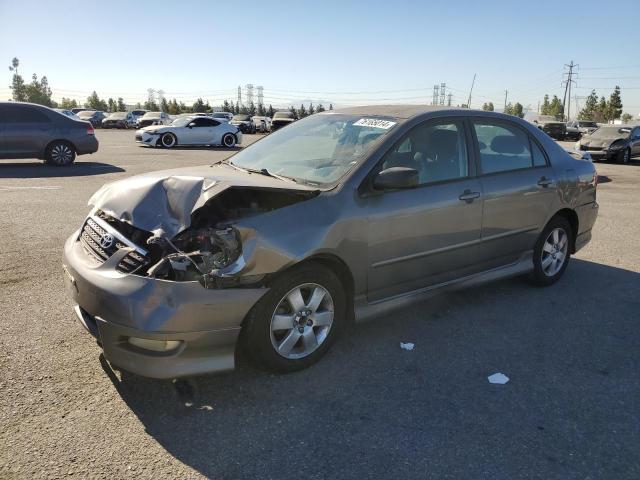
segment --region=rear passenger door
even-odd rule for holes
[[[556,177],[547,157],[538,143],[526,130],[513,122],[490,118],[476,118],[471,120],[473,133],[479,160],[480,178],[484,197],[480,256],[490,266],[498,266],[513,262],[523,253],[533,248],[539,232],[548,216],[555,194]]]

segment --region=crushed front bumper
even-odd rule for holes
[[[79,232],[75,232],[66,242],[64,252],[65,281],[76,306],[75,310],[80,322],[100,343],[109,362],[126,371],[153,378],[170,378],[229,370],[234,368],[235,349],[243,319],[254,304],[268,291],[264,288],[205,289],[199,282],[173,282],[117,272],[113,263],[119,261],[119,255],[115,254],[103,264],[96,264],[77,240]],[[131,337],[140,339],[180,341],[179,346],[173,350],[161,352],[138,347],[129,342]]]

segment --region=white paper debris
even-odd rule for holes
[[[507,376],[502,373],[498,372],[487,377],[489,382],[492,384],[505,384],[510,380]]]
[[[213,407],[209,405],[203,405],[199,408],[202,410],[206,410],[209,411],[213,410]]]
[[[409,351],[414,349],[414,343],[402,343],[401,341],[400,345],[401,349],[408,350],[410,350]]]

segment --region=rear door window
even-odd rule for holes
[[[546,165],[546,160],[542,152],[535,142],[531,142],[528,134],[521,129],[505,122],[494,122],[490,120],[474,120],[473,123],[480,155],[481,173],[486,174],[529,168]],[[538,150],[532,153],[532,144]]]
[[[14,105],[9,105],[5,107],[6,119],[7,123],[46,123],[50,122],[49,117],[42,112],[34,108]]]

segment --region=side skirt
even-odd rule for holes
[[[355,299],[355,322],[365,321],[386,315],[398,309],[407,307],[425,300],[441,292],[462,289],[496,280],[521,275],[533,270],[532,251],[527,251],[516,262],[453,280],[415,290],[372,302],[367,302],[365,294]]]

